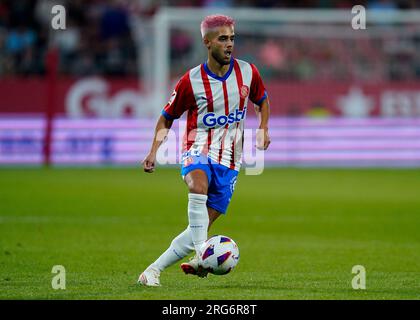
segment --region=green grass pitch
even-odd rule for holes
[[[247,176],[241,171],[228,213],[216,222],[209,234],[223,234],[232,237],[239,245],[241,257],[237,269],[225,276],[210,276],[204,279],[184,275],[177,264],[167,269],[161,276],[162,288],[147,288],[136,285],[138,276],[148,264],[152,262],[187,225],[187,190],[177,170],[160,168],[153,174],[144,174],[140,168],[69,169],[34,169],[2,168],[0,172],[0,299],[257,299],[420,299],[420,170],[350,169],[267,169],[260,176]],[[64,265],[66,272],[66,290],[54,290],[50,284],[55,274],[51,273],[53,265]],[[366,290],[352,290],[353,265],[363,265],[366,270]]]

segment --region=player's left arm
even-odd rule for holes
[[[250,100],[254,103],[256,114],[259,120],[259,129],[257,132],[257,143],[256,147],[261,150],[266,150],[270,143],[270,139],[268,129],[268,124],[270,113],[270,109],[268,96],[263,81],[259,72],[257,68],[254,64],[250,64],[252,71],[252,78],[250,92]]]
[[[262,101],[260,105],[255,105],[255,111],[259,120],[259,129],[257,133],[257,148],[261,150],[266,150],[270,144],[271,143],[268,126],[270,114],[269,102],[268,97]]]

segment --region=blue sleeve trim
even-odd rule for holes
[[[265,91],[263,97],[256,102],[256,104],[260,106],[263,101],[268,97],[267,92],[268,91]]]
[[[171,115],[164,110],[161,111],[163,112],[161,112],[164,117],[168,120],[172,120],[177,119],[177,118]]]

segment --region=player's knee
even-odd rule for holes
[[[190,194],[191,193],[200,194],[207,194],[207,190],[208,188],[206,183],[194,181],[188,185]]]
[[[188,189],[190,189],[190,193],[203,194],[207,194],[207,187],[206,185],[194,184]]]
[[[208,182],[206,173],[202,170],[194,170],[189,173],[185,176],[185,181],[188,187],[190,193],[201,194],[207,195],[208,189]]]

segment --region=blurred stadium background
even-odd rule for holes
[[[420,161],[420,1],[359,1],[367,10],[367,30],[352,30],[351,25],[353,2],[320,0],[297,1],[205,0],[163,1],[146,0],[138,1],[97,1],[31,0],[13,1],[1,0],[0,5],[0,165],[39,165],[45,163],[56,165],[136,165],[148,150],[155,118],[169,97],[176,80],[190,68],[204,61],[205,52],[200,40],[199,23],[206,14],[220,12],[229,14],[237,19],[235,57],[255,63],[259,68],[270,96],[272,115],[271,127],[272,145],[265,158],[267,165],[282,166],[419,167]],[[51,25],[51,6],[62,3],[66,9],[66,30],[52,30]],[[248,113],[248,127],[257,127],[251,107]]]

